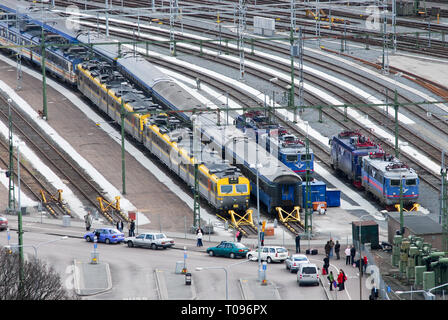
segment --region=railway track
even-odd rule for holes
[[[45,133],[40,130],[36,125],[13,106],[11,104],[11,114],[14,132],[19,135],[24,142],[42,159],[52,168],[56,170],[57,174],[68,182],[77,192],[85,202],[85,203],[98,209],[109,222],[113,223],[118,220],[125,220],[123,216],[117,213],[112,216],[106,212],[101,212],[97,197],[105,198],[103,192],[93,181],[76,163],[70,156],[56,146],[47,138]],[[6,123],[8,123],[8,106],[2,98],[0,108],[0,118]]]
[[[421,150],[430,158],[436,161],[440,160],[442,149],[435,144],[429,142],[417,132],[410,129],[403,125],[400,125],[400,139],[407,141]],[[362,100],[346,89],[339,87],[325,79],[319,78],[310,73],[306,73],[306,80],[321,88],[323,87],[346,103],[358,104],[367,102]],[[382,96],[386,94],[378,90],[378,87],[384,88],[384,85],[369,79],[365,76],[355,75],[350,71],[331,65],[327,62],[318,61],[316,58],[306,57],[304,59],[339,73],[342,69],[344,75],[370,88]],[[378,124],[387,127],[392,133],[394,130],[394,124],[391,118],[375,108],[367,111],[361,110]],[[426,114],[426,110],[421,106],[416,105],[406,108],[407,111],[412,113],[418,118],[429,125],[433,126],[433,124]],[[289,72],[289,67],[279,64],[275,61],[270,61],[254,56],[250,56],[251,60],[268,65],[285,72]],[[327,104],[320,97],[314,96],[308,92],[304,99],[311,105]],[[261,103],[255,100],[251,102],[246,99],[241,99],[244,95],[239,96],[235,94],[234,97],[236,101],[242,105],[258,105]],[[253,70],[246,68],[247,72],[268,82],[270,76],[262,76],[259,71]],[[437,190],[439,183],[439,178],[427,178],[427,183]],[[448,136],[448,126],[443,122],[435,129]],[[183,48],[178,48],[177,50],[194,55],[198,53],[193,50]],[[422,169],[422,166],[416,163],[413,159],[406,157],[408,162],[413,164],[413,167]],[[219,62],[233,68],[237,68],[236,64],[221,60]],[[410,100],[399,94],[399,103],[410,102]],[[203,45],[217,50],[217,45],[208,43]],[[391,89],[388,94],[389,101],[393,100],[393,92]],[[195,77],[204,77],[204,75],[192,70]],[[288,83],[280,80],[279,87],[285,87]],[[325,114],[335,120],[335,116],[326,111]],[[118,36],[127,37],[124,34],[117,32],[112,32]],[[341,126],[346,127],[345,118],[343,123],[337,121]],[[169,64],[159,61],[159,63],[169,68]],[[378,135],[374,135],[380,142],[382,138]],[[285,49],[276,51],[285,54]],[[182,68],[178,68],[177,71],[183,73]],[[208,58],[204,54],[204,58],[213,60],[215,58]],[[373,132],[367,131],[367,134],[371,136]],[[163,35],[163,32],[155,32],[159,35]],[[387,143],[392,149],[387,150],[393,150],[391,143]],[[409,137],[417,137],[410,141]],[[230,89],[226,88],[225,92],[229,92]],[[362,129],[359,124],[355,127]],[[274,50],[272,46],[269,49]],[[227,47],[226,50],[232,50]]]

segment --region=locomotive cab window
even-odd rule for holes
[[[286,161],[291,162],[297,162],[298,158],[298,156],[296,155],[286,155]]]
[[[233,189],[233,186],[231,185],[222,185],[220,189],[221,193],[223,194],[227,194],[232,193]]]
[[[240,185],[236,185],[236,192],[239,193],[246,193],[247,191],[247,185],[243,184],[238,184]]]
[[[311,161],[311,154],[302,154],[301,157],[301,161]]]
[[[407,179],[406,181],[406,185],[409,186],[415,186],[417,183],[416,179]]]
[[[398,179],[391,179],[390,182],[390,186],[400,186],[400,180]]]

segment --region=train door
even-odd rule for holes
[[[294,185],[281,185],[281,199],[283,203],[285,202],[289,203],[289,202],[293,203],[294,201],[294,189],[295,191]]]

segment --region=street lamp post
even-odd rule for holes
[[[68,239],[68,236],[63,236],[59,238],[47,241],[40,243],[39,243],[36,245],[25,245],[21,244],[16,246],[20,248],[18,249],[25,247],[32,247],[34,250],[34,256],[37,261],[38,255],[38,251],[39,247],[52,243],[63,240]],[[14,247],[14,245],[6,245],[5,248],[10,249],[12,248],[10,247]]]
[[[256,168],[256,175],[257,197],[257,231],[258,245],[257,249],[258,253],[258,279],[261,283],[262,279],[262,269],[261,258],[261,254],[260,250],[261,250],[260,228],[260,213],[259,192],[259,168],[260,166],[258,162],[258,146],[257,144],[256,153],[256,162],[257,163],[249,165],[253,168]]]

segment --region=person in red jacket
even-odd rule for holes
[[[345,282],[347,279],[347,278],[343,270],[341,268],[337,278],[338,288],[339,286],[339,291],[341,291],[345,289]]]
[[[366,273],[367,263],[368,265],[368,260],[366,256],[364,256],[363,261],[363,273]]]

